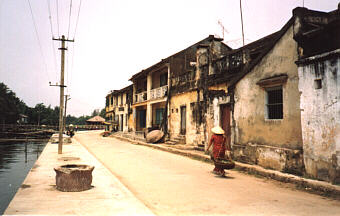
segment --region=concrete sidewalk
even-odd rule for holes
[[[6,210],[5,215],[93,215],[155,215],[139,200],[106,168],[79,143],[74,138],[71,144],[67,144],[63,146],[63,154],[57,155],[59,145],[48,143],[16,194]],[[95,166],[93,173],[92,189],[81,192],[61,192],[55,189],[55,175],[54,167],[66,164],[86,164]]]
[[[252,165],[238,162],[234,162],[236,163],[236,169],[242,171],[252,174],[270,178],[282,182],[295,184],[298,188],[306,191],[333,198],[340,199],[340,186],[321,181],[309,179],[273,170],[266,169],[262,167],[256,165]],[[210,163],[212,163],[210,156],[205,154],[203,151],[199,151],[184,145],[168,145],[160,143],[161,144],[151,144],[141,140],[142,139],[135,139],[132,137],[127,137],[119,133],[117,133],[110,136],[136,144],[142,145],[161,150],[185,156],[198,160]]]

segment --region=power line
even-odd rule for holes
[[[45,58],[43,54],[42,48],[38,33],[36,24],[33,13],[31,5],[30,0],[28,0],[28,2],[29,6],[32,19],[33,22],[36,35],[39,46],[39,47],[41,54],[45,67],[45,73],[46,73],[49,80],[50,80],[49,76],[47,72],[47,66]]]
[[[71,66],[71,70],[69,71],[73,72],[74,60],[74,56],[75,50],[74,46],[75,47],[73,42],[72,47],[72,51]],[[70,74],[70,78],[69,85],[71,86],[72,81],[72,77]]]
[[[78,12],[76,23],[74,35],[73,39],[74,38],[75,38],[76,33],[79,19],[81,7],[82,0],[80,0]]]
[[[59,9],[57,8],[59,8],[58,4],[58,0],[56,0],[56,4],[57,16],[57,20],[58,34],[58,38],[60,36],[59,27]]]
[[[46,0],[48,5],[49,18],[50,26],[52,37],[53,38],[54,37],[53,33],[52,20],[51,12],[50,8],[50,4],[49,0]]]
[[[70,0],[70,5],[69,16],[69,20],[68,31],[67,38],[69,38],[70,26],[71,22],[72,8],[72,0]]]
[[[51,13],[49,0],[47,0],[48,7],[49,17],[50,25],[51,35],[53,39],[54,37],[53,31],[52,18]],[[55,48],[53,41],[52,39],[51,41],[53,49],[54,60],[55,72],[56,76],[56,80],[58,80],[57,67],[56,57]]]

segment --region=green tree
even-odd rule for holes
[[[106,109],[104,108],[101,110],[99,115],[104,118],[105,118],[106,114]]]
[[[19,114],[24,114],[25,111],[27,111],[27,107],[25,103],[18,98],[15,93],[8,88],[4,83],[0,83],[0,119],[1,123],[14,123],[20,118]]]

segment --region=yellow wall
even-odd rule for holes
[[[300,117],[300,111],[298,83],[298,74],[295,62],[298,58],[297,53],[297,45],[293,38],[293,29],[291,27],[270,52],[263,58],[259,64],[236,85],[235,94],[234,118],[236,123],[235,134],[235,143],[244,145],[249,143],[296,149],[302,148],[301,126]],[[265,120],[265,90],[255,83],[260,80],[281,74],[288,74],[288,81],[283,85],[283,114],[284,116],[282,120]]]
[[[190,91],[192,92],[188,92],[177,95],[171,97],[170,108],[170,127],[169,125],[171,139],[173,137],[177,137],[180,133],[181,123],[181,106],[186,106],[186,143],[190,145],[191,144],[193,144],[197,137],[196,130],[196,125],[193,121],[192,111],[191,108],[190,104],[194,102],[197,102],[197,92],[195,91]]]

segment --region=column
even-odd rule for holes
[[[146,126],[147,128],[152,127],[152,105],[149,103],[147,103],[146,119]]]

